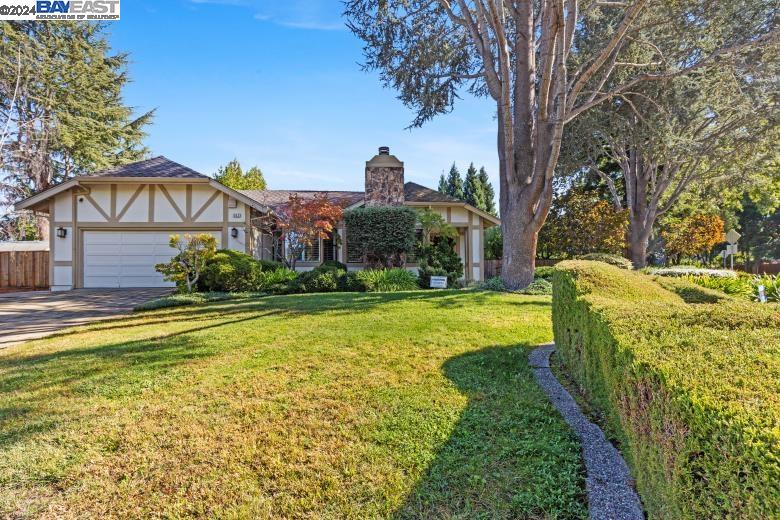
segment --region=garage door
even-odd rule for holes
[[[168,245],[170,237],[176,231],[144,232],[129,232],[87,231],[83,233],[84,249],[84,288],[158,287],[173,287],[173,283],[164,281],[162,275],[154,270],[155,264],[169,261],[177,252]]]

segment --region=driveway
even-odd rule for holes
[[[63,329],[103,319],[119,317],[130,313],[135,306],[146,301],[158,298],[172,291],[168,289],[113,289],[97,290],[92,289],[60,292],[33,292],[0,294],[0,349],[32,339],[43,337],[57,332]]]

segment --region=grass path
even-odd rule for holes
[[[531,345],[551,341],[549,298],[470,292],[421,292],[389,295],[305,295],[224,302],[196,308],[171,309],[95,325],[0,352],[0,518],[192,518],[584,518],[582,466],[577,442],[535,383],[525,358]]]

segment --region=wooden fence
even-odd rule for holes
[[[4,291],[20,289],[45,289],[49,287],[49,251],[0,251],[0,291]]]

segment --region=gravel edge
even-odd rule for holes
[[[587,473],[586,486],[590,519],[598,520],[644,520],[641,502],[632,485],[632,479],[627,465],[621,454],[606,438],[602,430],[585,416],[569,393],[558,381],[550,369],[549,360],[551,354],[555,349],[555,345],[543,345],[533,350],[529,355],[529,364],[538,383],[546,393],[552,403],[572,429],[580,440]]]

